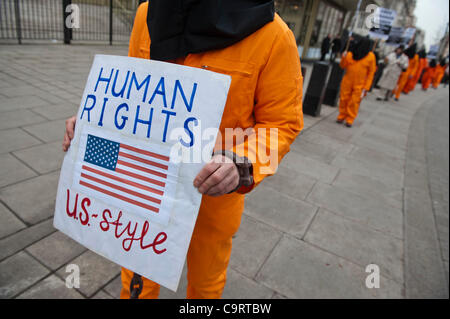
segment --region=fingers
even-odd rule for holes
[[[229,193],[234,190],[238,186],[239,182],[239,175],[236,170],[231,171],[233,172],[227,174],[224,180],[218,184],[210,188],[206,194],[207,195],[215,197],[217,196],[221,196]]]
[[[198,189],[200,193],[204,194],[209,195],[219,196],[227,193],[231,191],[236,187],[239,180],[239,176],[236,167],[234,163],[223,163],[220,167],[203,182]],[[234,188],[231,187],[234,186]]]
[[[220,164],[213,161],[211,161],[202,168],[202,169],[194,180],[194,187],[198,188],[202,186],[202,185],[210,175],[214,173],[220,166]]]
[[[70,140],[73,139],[75,126],[76,122],[76,118],[75,116],[66,120],[66,131]]]
[[[70,140],[67,133],[65,133],[64,136],[63,142],[62,147],[63,145],[63,150],[65,153],[68,149],[70,145]]]
[[[74,116],[66,120],[65,125],[66,125],[65,132],[62,145],[63,147],[63,151],[66,152],[70,146],[71,140],[72,140],[74,136],[74,132],[76,121],[76,117]]]

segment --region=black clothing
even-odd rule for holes
[[[417,45],[415,42],[414,44],[407,48],[404,52],[404,54],[408,56],[409,59],[415,58],[413,57],[416,55],[417,49]]]
[[[191,53],[198,53],[227,47],[247,37],[274,19],[274,0],[150,0],[148,6],[147,23],[151,40],[150,54],[152,59],[165,61],[187,56]]]
[[[321,49],[321,61],[324,61],[326,56],[327,55],[330,49],[331,43],[331,38],[327,36],[322,42]]]
[[[340,38],[335,38],[332,43],[332,52],[335,53],[339,53],[341,50],[342,45],[341,40]]]

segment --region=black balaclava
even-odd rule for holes
[[[425,49],[421,49],[423,50],[420,50],[418,54],[420,59],[422,59],[426,58],[427,54],[426,50]]]
[[[447,62],[446,63],[446,59],[443,58],[442,60],[441,58],[440,65],[442,67],[446,66]]]
[[[227,47],[247,37],[274,19],[274,0],[150,0],[148,6],[147,23],[151,40],[150,53],[151,59],[165,61],[187,56],[191,53],[198,53]]]
[[[355,41],[355,42],[350,48],[349,50],[353,53],[353,59],[357,61],[362,59],[367,56],[370,51],[372,51],[374,45],[373,41],[368,38],[364,37],[362,37]]]
[[[414,44],[408,47],[404,52],[404,54],[408,56],[409,59],[415,58],[414,57],[416,54],[417,49],[417,45],[415,42]]]
[[[436,59],[433,59],[430,63],[430,67],[433,68],[437,66],[437,62]]]

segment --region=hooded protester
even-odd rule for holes
[[[395,100],[398,101],[402,92],[405,87],[407,83],[413,76],[417,70],[419,62],[419,58],[417,54],[416,53],[417,49],[417,45],[418,44],[414,43],[405,50],[404,53],[408,58],[409,60],[409,65],[407,69],[403,72],[401,74],[398,80],[397,86],[394,92],[393,92],[395,96]]]
[[[437,62],[436,59],[433,59],[425,70],[422,79],[422,88],[425,92],[428,89],[434,78],[436,73]]]
[[[440,63],[436,67],[435,76],[434,74],[433,81],[433,88],[437,89],[441,83],[443,78],[445,74],[445,71],[447,67],[447,63],[445,59],[441,59]]]
[[[347,70],[342,80],[341,87],[339,109],[339,114],[337,120],[338,123],[345,123],[347,127],[352,127],[353,124],[358,114],[360,103],[366,92],[370,90],[376,69],[376,58],[373,52],[372,53],[373,43],[369,38],[361,38],[352,42],[349,47],[349,51],[343,55],[340,65],[341,68]]]
[[[302,74],[296,42],[292,32],[274,11],[274,1],[260,0],[152,0],[139,5],[130,39],[129,56],[138,58],[160,60],[191,67],[201,68],[231,76],[231,84],[221,123],[212,161],[205,165],[192,183],[203,196],[187,255],[187,299],[220,298],[226,281],[226,272],[231,252],[232,238],[239,228],[244,207],[244,194],[249,192],[266,177],[274,173],[276,168],[266,164],[267,154],[274,152],[269,147],[274,146],[266,134],[273,128],[277,130],[278,148],[275,156],[279,163],[303,127],[302,102]],[[123,267],[121,298],[158,298],[160,285]],[[76,120],[72,118],[67,125],[64,149],[68,149]],[[235,129],[231,137],[225,134],[225,129]],[[257,139],[262,134],[264,139]]]
[[[392,91],[396,88],[398,80],[402,72],[408,68],[409,63],[408,58],[404,53],[404,46],[400,45],[395,51],[391,53],[386,57],[384,62],[385,66],[382,77],[378,83],[380,90],[381,95],[376,98],[380,101],[383,100],[388,101]]]
[[[423,72],[423,71],[427,65],[427,61],[426,57],[427,55],[425,49],[421,49],[417,55],[416,54],[418,61],[418,65],[416,71],[411,73],[411,76],[408,81],[403,91],[406,94],[414,90]]]

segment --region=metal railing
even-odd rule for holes
[[[53,40],[68,43],[72,41],[81,41],[110,42],[128,42],[137,6],[144,0],[0,0],[0,40],[16,40],[20,43],[27,40]]]

